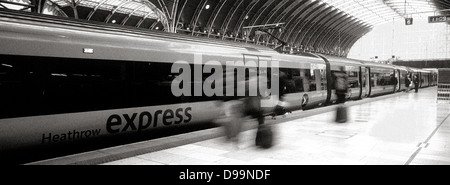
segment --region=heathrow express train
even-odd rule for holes
[[[140,133],[161,128],[180,129],[182,125],[192,125],[210,122],[221,115],[220,97],[207,95],[203,92],[194,92],[196,87],[206,87],[212,71],[206,70],[206,63],[225,66],[227,61],[254,62],[278,62],[277,70],[285,74],[286,82],[283,88],[286,94],[285,99],[292,110],[309,109],[334,103],[337,98],[334,93],[334,80],[332,74],[343,69],[349,76],[349,89],[348,98],[353,100],[397,92],[405,89],[404,80],[407,75],[418,75],[421,80],[420,87],[436,85],[436,73],[430,71],[316,54],[306,53],[295,55],[282,54],[263,46],[214,39],[200,38],[162,32],[120,27],[104,24],[92,24],[84,21],[58,17],[11,11],[0,9],[0,148],[1,152],[21,148],[62,144],[102,137],[114,137]],[[176,97],[172,90],[174,81],[182,74],[192,77],[192,82],[188,81],[177,87],[187,89],[188,93]],[[194,70],[203,70],[201,77],[197,78],[186,69],[173,69],[173,64],[179,61]],[[275,95],[265,97],[269,105],[265,105],[265,110],[268,114],[278,102]],[[270,67],[266,71],[259,69],[260,73],[271,74]],[[397,78],[398,84],[394,85],[393,78]],[[269,80],[277,76],[268,75]]]

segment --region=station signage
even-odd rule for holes
[[[413,18],[405,18],[405,25],[412,25],[413,23]]]
[[[449,22],[450,20],[450,15],[445,15],[443,16],[429,16],[428,18],[428,22],[431,23],[447,22]]]

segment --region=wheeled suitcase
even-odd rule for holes
[[[273,144],[273,132],[271,126],[263,124],[261,125],[259,125],[258,128],[255,141],[256,146],[258,146],[264,148],[270,148]]]
[[[347,122],[347,106],[343,105],[339,105],[337,108],[336,115],[336,119],[334,120],[338,123],[343,123]]]

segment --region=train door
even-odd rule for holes
[[[360,73],[361,91],[361,98],[363,98],[369,96],[370,92],[370,86],[369,82],[370,82],[369,72],[369,68],[365,67],[360,67]]]
[[[408,71],[403,70],[401,71],[400,72],[400,77],[399,79],[400,89],[398,90],[402,91],[406,90],[406,84],[405,84],[407,76],[408,76]]]
[[[419,84],[419,88],[422,88],[424,84],[423,83],[422,79],[424,75],[423,72],[418,72],[417,79],[418,77]]]
[[[394,73],[396,80],[397,78],[397,83],[394,89],[395,93],[396,92],[400,91],[401,87],[400,78],[401,80],[401,73],[399,69],[396,69],[395,71],[395,75]]]

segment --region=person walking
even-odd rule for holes
[[[342,68],[340,72],[338,72],[334,73],[336,78],[335,83],[335,89],[337,97],[337,101],[335,102],[339,104],[339,105],[337,109],[336,117],[335,121],[339,123],[343,123],[347,122],[347,108],[344,103],[346,102],[346,96],[348,92],[348,77],[344,70]]]
[[[416,93],[418,92],[419,84],[420,83],[419,79],[417,75],[415,75],[413,81],[415,88],[414,86],[415,90],[415,94]]]
[[[405,79],[405,84],[406,88],[405,92],[409,92],[411,83],[411,81],[408,75]]]

